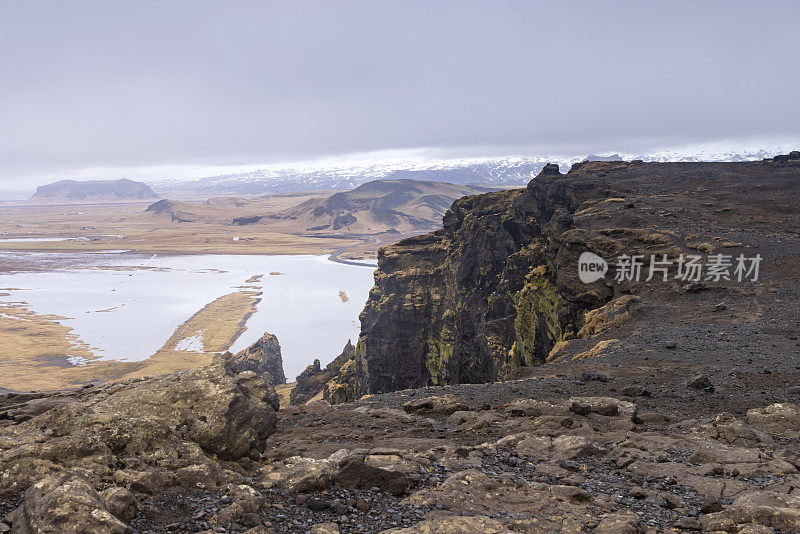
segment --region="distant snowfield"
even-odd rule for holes
[[[526,183],[547,163],[559,164],[562,172],[567,172],[572,164],[583,160],[589,152],[602,156],[617,154],[626,160],[639,159],[646,161],[734,161],[757,160],[798,149],[800,139],[774,139],[721,140],[691,144],[669,145],[634,151],[611,147],[607,151],[598,146],[584,153],[529,149],[512,149],[516,154],[500,149],[468,148],[454,149],[422,148],[398,150],[385,150],[296,161],[231,165],[177,164],[130,167],[92,167],[60,170],[57,175],[77,179],[114,179],[126,177],[146,182],[159,192],[189,189],[218,193],[247,191],[246,185],[258,185],[261,192],[284,190],[309,190],[317,188],[352,188],[368,181],[411,173],[422,179],[503,185]],[[30,182],[44,183],[50,178],[30,176]]]
[[[263,293],[256,312],[249,318],[244,332],[231,347],[232,352],[246,348],[267,332],[275,334],[281,344],[286,375],[293,378],[317,357],[325,364],[338,355],[348,339],[356,341],[360,326],[358,317],[373,284],[373,269],[330,262],[325,256],[190,255],[168,256],[119,253],[109,254],[52,254],[34,253],[37,261],[49,261],[53,267],[46,271],[0,274],[0,285],[9,295],[0,298],[4,302],[25,302],[36,313],[58,315],[67,318],[60,322],[68,326],[104,360],[142,360],[155,353],[182,323],[208,303],[245,285]],[[182,346],[185,350],[199,350],[196,341],[187,337]],[[258,282],[245,282],[257,274],[265,274]],[[22,252],[2,252],[3,255],[27,255]],[[345,292],[350,298],[344,303],[339,291]]]

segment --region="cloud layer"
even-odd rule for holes
[[[412,1],[384,2],[187,2],[19,2],[3,4],[0,22],[0,186],[70,168],[180,164],[247,164],[388,149],[484,147],[486,151],[561,153],[614,151],[643,152],[653,147],[725,139],[800,137],[799,76],[794,58],[800,45],[798,2],[526,2]]]

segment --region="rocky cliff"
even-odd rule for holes
[[[771,160],[742,163],[687,163],[587,162],[574,165],[568,174],[561,174],[555,165],[548,165],[526,188],[466,197],[455,202],[444,218],[443,229],[381,249],[374,287],[361,317],[362,326],[352,380],[365,384],[359,393],[373,393],[427,385],[485,382],[515,375],[519,369],[540,364],[550,359],[595,355],[615,346],[608,338],[650,303],[676,298],[689,307],[693,297],[680,289],[683,284],[668,283],[643,285],[624,281],[615,284],[613,269],[605,279],[586,285],[578,279],[578,257],[588,251],[607,259],[627,254],[677,257],[680,253],[746,252],[768,231],[797,227],[797,218],[790,206],[797,200],[800,158],[794,153]]]

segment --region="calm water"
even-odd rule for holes
[[[356,340],[359,332],[358,317],[373,283],[373,269],[330,262],[323,256],[274,256],[206,255],[167,256],[118,253],[109,254],[1,253],[7,265],[29,260],[48,266],[46,270],[0,274],[0,287],[11,294],[0,299],[5,302],[26,302],[34,312],[67,317],[62,322],[73,329],[82,341],[93,347],[99,358],[134,361],[146,358],[161,348],[177,327],[206,304],[247,284],[263,292],[257,311],[246,323],[247,328],[230,349],[236,352],[253,343],[266,331],[276,334],[282,347],[286,377],[294,377],[316,357],[325,364],[338,354],[348,339]],[[259,282],[245,283],[249,277],[264,274]],[[186,350],[194,350],[193,340],[186,340]]]

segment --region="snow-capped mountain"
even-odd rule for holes
[[[201,194],[255,194],[327,189],[352,189],[366,182],[378,179],[406,178],[447,182],[464,185],[479,184],[503,187],[523,186],[536,176],[547,163],[557,163],[564,173],[575,163],[587,160],[628,160],[637,159],[656,162],[681,161],[748,161],[764,159],[795,149],[796,145],[782,143],[765,148],[752,148],[716,143],[660,149],[641,154],[618,152],[611,152],[589,155],[509,156],[505,157],[436,159],[412,155],[404,157],[371,157],[355,159],[342,158],[321,161],[274,164],[187,179],[147,180],[162,197],[173,191],[190,191]]]
[[[363,161],[324,164],[276,165],[248,172],[223,174],[187,181],[153,182],[158,191],[177,189],[220,194],[276,193],[303,190],[330,189],[351,189],[371,180],[403,178],[448,182],[456,184],[485,184],[501,186],[526,185],[552,158],[511,157],[507,158],[491,158],[417,161],[413,160]],[[568,166],[581,158],[567,158],[556,161],[561,165]]]

